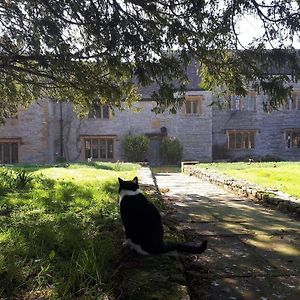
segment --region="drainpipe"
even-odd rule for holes
[[[63,158],[64,154],[63,156],[63,122],[62,107],[62,103],[60,100],[59,104],[60,102],[60,158]]]

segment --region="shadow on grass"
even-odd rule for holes
[[[39,178],[31,189],[7,194],[2,199],[0,205],[5,208],[7,213],[0,215],[0,297],[15,299],[38,298],[68,298],[81,297],[92,298],[100,293],[113,272],[114,264],[119,252],[122,232],[119,218],[117,194],[117,183],[105,182],[98,188],[93,189],[70,182],[61,182],[46,178]]]

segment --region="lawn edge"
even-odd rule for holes
[[[240,180],[227,175],[222,174],[221,172],[208,170],[206,168],[202,168],[192,165],[182,165],[182,172],[190,176],[194,176],[203,180],[211,182],[245,197],[253,201],[255,201],[261,204],[278,210],[287,213],[296,218],[300,220],[300,202],[293,201],[292,197],[289,199],[283,198],[271,191],[267,189],[251,183],[249,183],[244,180]]]

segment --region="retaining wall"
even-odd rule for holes
[[[290,213],[296,216],[296,217],[300,217],[300,199],[295,198],[291,196],[276,190],[264,189],[254,184],[251,184],[242,180],[240,180],[215,172],[213,172],[205,168],[199,168],[195,166],[188,163],[187,164],[183,163],[182,166],[182,171],[188,175],[197,177],[201,179],[206,180],[223,187],[248,198],[258,201],[264,204],[270,205],[274,207],[279,210]]]

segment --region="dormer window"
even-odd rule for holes
[[[203,102],[204,100],[202,96],[187,96],[185,100],[185,114],[189,114],[189,115],[193,114],[194,115],[198,115],[203,113]]]
[[[109,119],[110,117],[110,108],[109,106],[105,104],[95,103],[91,108],[88,115],[88,118],[101,119]]]
[[[249,92],[247,96],[243,97],[244,96],[233,95],[229,97],[229,109],[232,111],[256,111],[256,96],[255,92]]]

